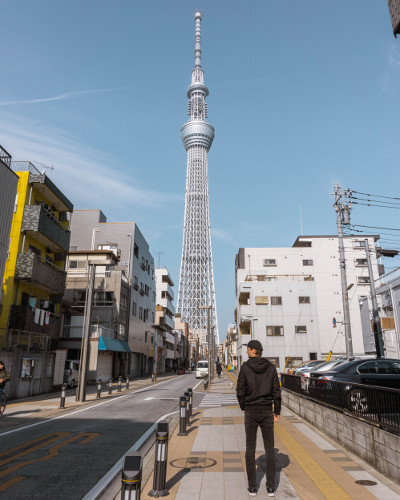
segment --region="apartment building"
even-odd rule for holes
[[[325,358],[331,350],[335,354],[342,355],[346,353],[343,323],[343,309],[339,261],[338,240],[337,236],[299,236],[290,248],[240,248],[236,258],[236,309],[235,313],[238,330],[238,351],[239,365],[246,361],[246,343],[252,338],[259,339],[264,347],[264,353],[282,372],[288,357],[290,364],[298,364],[303,360]],[[368,238],[369,249],[374,249],[379,236],[371,235],[360,238],[347,235],[344,240],[348,289],[347,296],[349,303],[354,353],[363,354],[365,350],[360,311],[360,300],[369,293],[369,275],[366,257],[365,238]],[[377,253],[373,250],[371,257],[373,272],[376,277],[383,272],[382,266],[378,264]]]
[[[30,349],[34,347],[45,349],[56,347],[60,335],[61,325],[60,306],[65,287],[66,274],[65,265],[70,239],[69,223],[66,216],[73,211],[73,205],[69,200],[46,175],[42,173],[30,162],[12,162],[11,167],[18,177],[17,199],[11,227],[9,253],[6,263],[3,284],[3,299],[0,317],[1,346],[30,345]]]
[[[74,256],[74,252],[112,251],[118,259],[116,265],[96,270],[91,329],[93,338],[100,338],[96,378],[117,377],[121,375],[139,376],[152,370],[154,351],[155,292],[154,259],[150,253],[148,244],[135,222],[109,222],[100,209],[94,210],[76,210],[71,218],[71,239],[65,307],[65,318],[63,336],[63,345],[68,346],[70,358],[79,359],[84,304],[87,279],[87,270],[77,268],[78,264]],[[92,364],[92,376],[96,374]]]
[[[237,367],[237,345],[238,335],[236,326],[228,328],[227,335],[225,341],[225,345],[224,349],[225,357],[224,361],[226,365],[234,369]]]
[[[8,257],[10,245],[10,231],[14,212],[16,208],[16,196],[19,177],[11,170],[11,164],[12,156],[0,145],[0,286],[0,306],[2,302],[3,288],[3,282],[5,266]]]
[[[159,360],[161,372],[167,371],[171,371],[177,368],[176,352],[177,344],[177,335],[174,331],[175,325],[175,308],[173,304],[174,296],[173,288],[174,284],[170,275],[166,268],[156,268],[155,273],[156,299],[156,311],[155,324],[158,335],[159,342],[157,347],[159,350]]]

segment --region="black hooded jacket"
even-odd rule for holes
[[[239,373],[236,391],[239,404],[242,410],[261,409],[272,409],[272,403],[273,405],[274,414],[279,415],[281,410],[281,390],[276,368],[266,358],[252,357],[242,365]]]

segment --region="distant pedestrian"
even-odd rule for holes
[[[220,378],[222,372],[222,368],[220,363],[218,363],[217,366],[216,370],[219,378]]]
[[[242,366],[239,373],[237,385],[237,396],[240,407],[245,414],[246,452],[245,456],[248,481],[248,491],[250,496],[256,496],[257,492],[255,457],[256,440],[258,427],[261,428],[267,463],[266,484],[268,496],[273,497],[275,493],[275,464],[274,441],[274,424],[278,422],[281,408],[281,390],[276,368],[265,358],[261,357],[263,348],[260,342],[252,339],[247,345],[247,352],[249,359]]]
[[[5,365],[3,361],[0,361],[0,397],[8,380],[9,381],[11,377],[10,376],[8,372],[5,368]]]

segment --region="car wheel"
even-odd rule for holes
[[[347,407],[351,412],[364,414],[368,412],[369,406],[366,393],[361,389],[352,389],[347,397]]]

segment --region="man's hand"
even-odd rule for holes
[[[3,379],[0,379],[0,383],[3,383]]]
[[[277,423],[278,423],[280,416],[281,415],[278,415],[274,414],[274,424]]]

